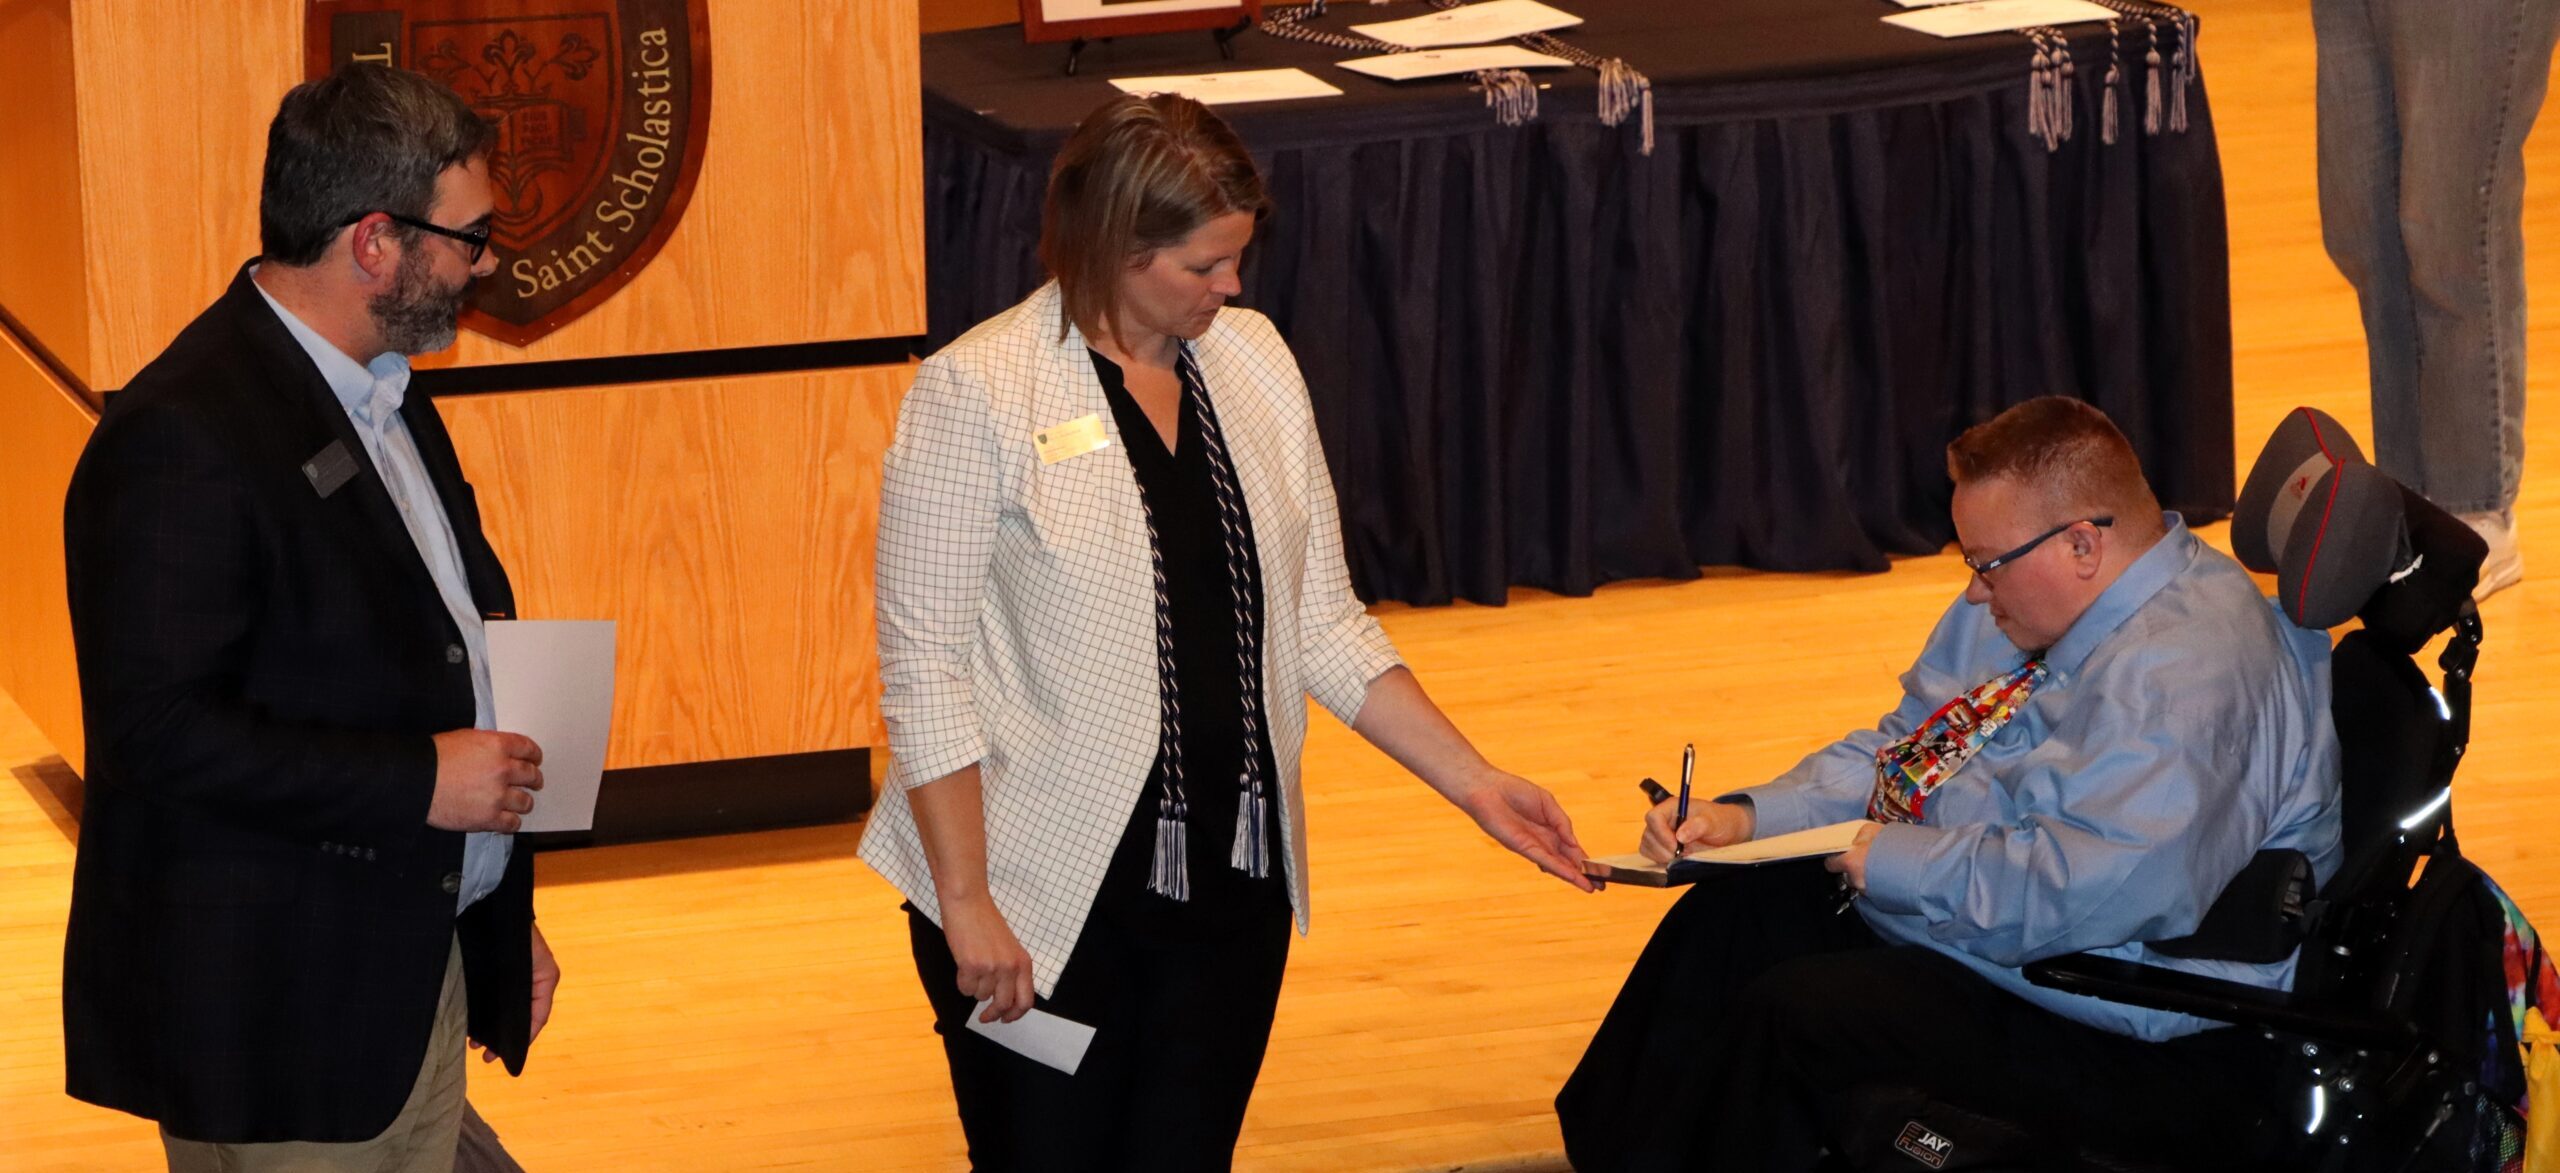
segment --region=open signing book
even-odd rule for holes
[[[1838,854],[1852,847],[1860,830],[1873,824],[1866,820],[1853,820],[1721,847],[1695,849],[1667,864],[1653,861],[1637,852],[1585,860],[1584,874],[1602,881],[1652,887],[1669,887],[1693,883],[1718,870]]]

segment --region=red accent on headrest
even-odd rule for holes
[[[2308,592],[2313,579],[2321,544],[2326,532],[2343,477],[2341,464],[2330,450],[2320,430],[2318,417],[2307,408],[2301,408],[2302,412],[2309,423],[2315,440],[2324,456],[2331,461],[2330,485],[2319,525],[2315,532],[2310,554],[2306,560],[2295,611],[2297,618],[2307,610]]]

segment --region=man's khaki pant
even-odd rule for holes
[[[453,1173],[465,1099],[468,1017],[458,942],[450,953],[436,1020],[420,1073],[399,1114],[382,1134],[367,1141],[340,1144],[299,1142],[241,1145],[208,1144],[161,1133],[171,1173]]]

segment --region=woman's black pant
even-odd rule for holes
[[[957,989],[955,963],[940,928],[909,906],[911,940],[920,978],[935,1012],[973,1168],[986,1173],[1227,1170],[1269,1039],[1293,927],[1285,894],[1238,909],[1231,930],[1176,938],[1146,930],[1143,917],[1116,916],[1114,893],[1106,892],[1076,945],[1052,997],[1037,1000],[1039,1008],[1097,1029],[1075,1076],[1037,1064],[968,1029],[975,1001]]]

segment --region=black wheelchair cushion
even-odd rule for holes
[[[2415,655],[2433,636],[2454,623],[2469,600],[2488,550],[2486,542],[2476,530],[2414,491],[2401,486],[2403,518],[2412,560],[2406,572],[2378,586],[2359,612],[2365,626],[2402,655]]]

